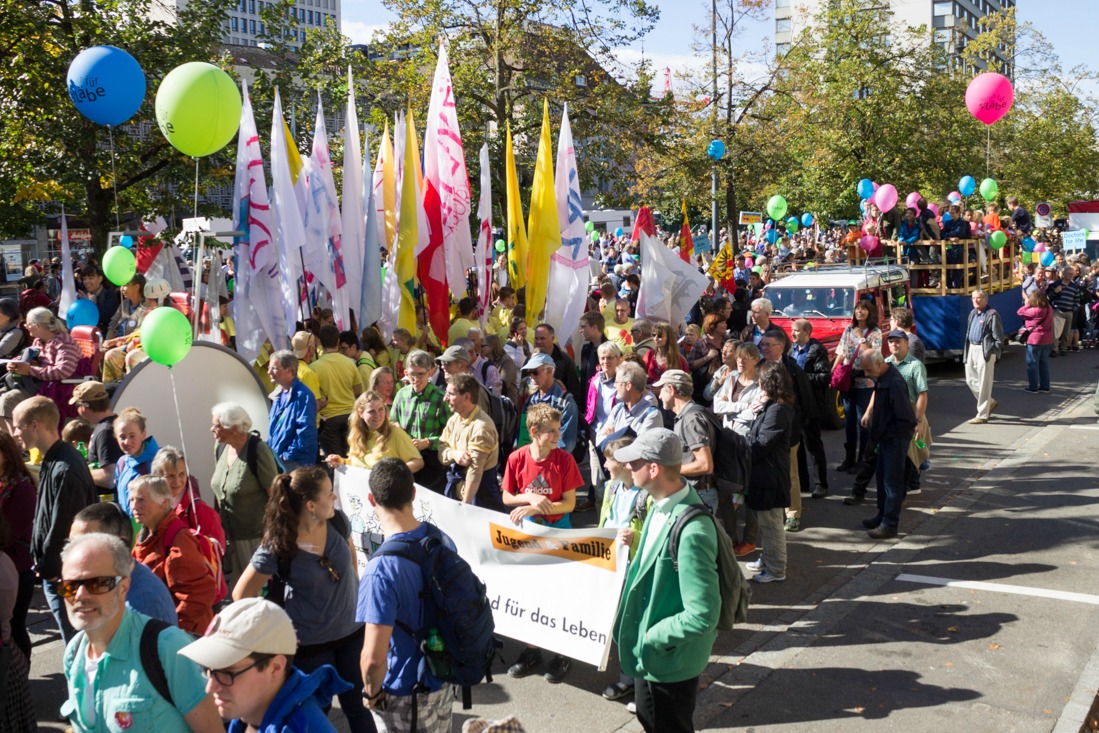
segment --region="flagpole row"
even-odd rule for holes
[[[115,167],[115,151],[112,126],[107,125],[109,138],[111,161],[112,183],[116,223],[116,229],[121,229],[120,224],[119,208],[117,192],[117,177]]]

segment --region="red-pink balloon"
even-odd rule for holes
[[[991,125],[1003,117],[1011,109],[1014,99],[1014,91],[1010,80],[998,73],[988,72],[976,76],[968,85],[965,97],[966,105],[970,113],[978,120],[987,125]]]
[[[919,198],[921,197],[918,191],[912,191],[906,198],[906,206],[909,208],[918,209]]]
[[[873,201],[883,213],[891,210],[895,207],[898,200],[898,194],[896,188],[891,184],[884,184],[878,188],[873,197]]]
[[[869,253],[875,249],[877,244],[877,238],[869,235],[865,235],[860,238],[859,243],[860,248]]]
[[[933,203],[928,203],[928,209],[937,217],[940,215],[938,205]]]

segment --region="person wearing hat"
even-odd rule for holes
[[[691,505],[704,505],[697,492],[686,483],[680,473],[684,455],[683,441],[673,432],[661,427],[642,432],[631,444],[615,451],[613,460],[629,466],[633,483],[648,493],[654,502],[642,527],[637,557],[630,563],[620,600],[613,632],[623,673],[635,677],[635,703],[638,720],[646,732],[674,733],[694,731],[692,720],[701,672],[706,668],[717,634],[716,626],[721,605],[717,569],[717,535],[714,523],[706,516],[687,522],[680,536],[677,556],[678,572],[673,571],[669,543],[670,531],[678,516]],[[632,538],[632,530],[619,530],[619,541],[627,545]]]
[[[521,447],[531,442],[531,436],[528,431],[526,421],[530,408],[538,404],[547,404],[557,410],[561,415],[561,432],[558,442],[558,447],[571,454],[576,445],[578,432],[578,412],[574,398],[562,386],[555,378],[556,367],[553,358],[548,354],[539,352],[532,355],[521,370],[529,380],[530,394],[522,407],[517,447]]]
[[[294,656],[298,647],[296,632],[288,614],[276,604],[261,598],[246,598],[231,604],[214,618],[204,636],[181,649],[179,655],[196,663],[207,671],[206,691],[210,693],[221,717],[229,721],[228,732],[261,731],[265,733],[334,733],[336,729],[328,720],[323,708],[331,705],[332,697],[351,688],[330,665],[323,665],[308,675],[293,667]]]
[[[885,361],[894,366],[904,379],[908,389],[908,396],[917,420],[916,435],[925,447],[919,448],[916,441],[910,442],[905,464],[905,495],[914,495],[920,493],[919,467],[928,457],[927,447],[931,442],[931,433],[926,418],[928,402],[928,388],[926,366],[911,353],[908,334],[900,328],[891,331],[886,338],[892,353]],[[868,412],[872,413],[874,402],[873,396]]]
[[[93,480],[99,488],[113,489],[115,484],[115,466],[122,457],[123,452],[114,436],[114,424],[116,416],[110,409],[110,396],[104,385],[97,381],[85,381],[76,386],[69,404],[75,406],[78,417],[93,425],[93,433],[88,445],[88,462]]]
[[[0,298],[0,358],[15,358],[25,342],[25,335],[18,323],[20,316],[19,304],[13,298]]]
[[[673,430],[691,453],[691,459],[680,466],[680,474],[688,485],[692,488],[715,515],[718,511],[718,492],[713,474],[714,460],[712,449],[716,440],[714,424],[707,418],[705,408],[693,401],[693,381],[691,375],[682,370],[669,369],[652,386],[656,390],[663,407],[675,415]]]
[[[316,340],[313,334],[307,331],[299,331],[294,334],[291,340],[292,351],[298,360],[297,371],[297,377],[313,394],[317,404],[318,413],[317,420],[318,427],[320,422],[319,410],[327,404],[327,400],[322,397],[319,378],[310,365],[316,357]]]
[[[475,401],[476,405],[487,415],[491,415],[491,405],[487,391],[471,368],[472,361],[470,353],[466,345],[469,339],[458,339],[461,343],[451,345],[435,360],[439,368],[432,383],[441,391],[445,392],[450,377],[462,374],[468,374],[474,377],[478,385]]]

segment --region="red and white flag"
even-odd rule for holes
[[[574,144],[566,105],[563,113],[559,136],[555,175],[556,201],[561,237],[561,247],[551,256],[544,318],[564,339],[578,328],[580,317],[583,313],[590,283],[590,263]]]

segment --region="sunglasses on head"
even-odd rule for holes
[[[91,578],[68,580],[62,579],[58,585],[58,592],[63,598],[70,599],[74,597],[80,587],[84,587],[93,595],[103,595],[114,589],[124,576],[100,576]]]

